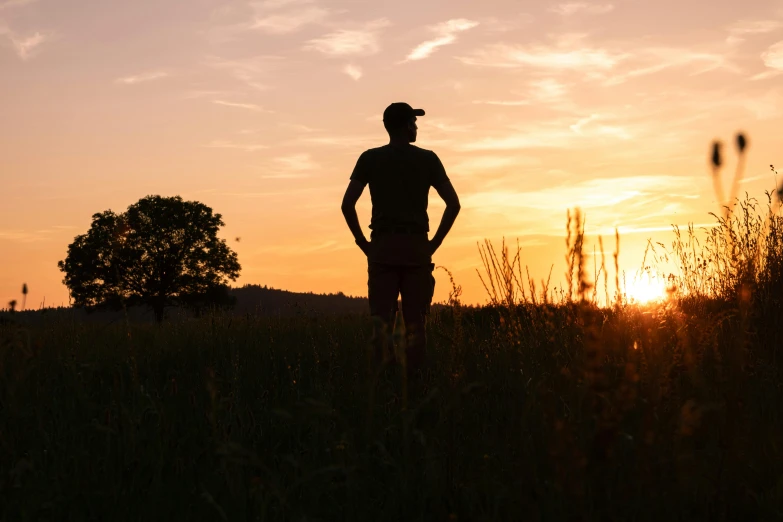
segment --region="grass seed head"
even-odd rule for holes
[[[745,135],[742,133],[738,133],[736,137],[736,141],[738,150],[741,155],[743,153],[747,146],[747,141]]]
[[[713,143],[712,157],[711,160],[714,167],[718,168],[722,165],[721,148],[721,144],[718,140]]]

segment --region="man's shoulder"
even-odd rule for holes
[[[381,146],[368,149],[364,151],[361,155],[361,156],[370,157],[374,157],[383,154],[385,149],[389,146],[387,145],[383,145],[385,146]]]
[[[436,156],[435,152],[427,149],[422,148],[418,146],[411,144],[410,147],[412,151],[413,154],[417,154],[425,157],[429,157]]]

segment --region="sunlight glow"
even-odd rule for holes
[[[665,280],[650,275],[648,271],[635,276],[627,285],[625,292],[630,303],[643,304],[664,300],[667,294]]]

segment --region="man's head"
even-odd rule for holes
[[[416,120],[418,116],[425,116],[425,111],[421,109],[413,109],[409,104],[398,102],[388,106],[384,112],[383,117],[384,126],[392,139],[398,139],[412,143],[416,141],[417,135],[417,129]]]

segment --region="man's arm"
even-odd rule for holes
[[[367,253],[367,247],[369,243],[365,237],[361,227],[359,221],[355,206],[357,202],[364,190],[365,184],[351,179],[346,190],[342,203],[341,208],[347,224],[354,237],[357,244],[366,255]]]
[[[439,248],[448,233],[452,227],[461,208],[458,196],[451,182],[447,179],[442,183],[434,187],[439,195],[446,203],[446,207],[439,226],[434,236],[430,241],[433,253]]]

